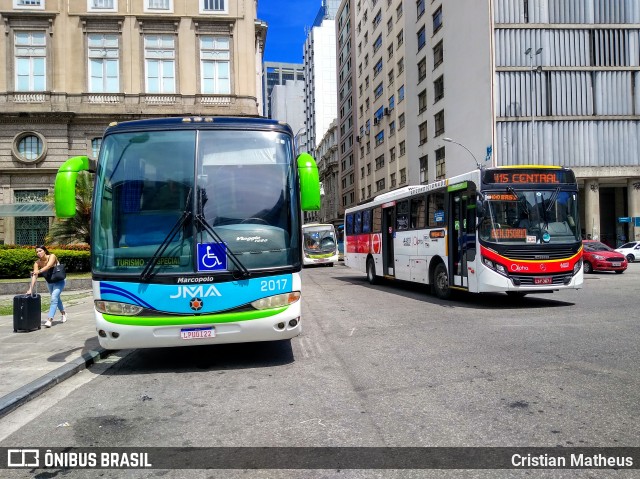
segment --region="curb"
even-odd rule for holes
[[[115,351],[99,348],[85,353],[80,357],[52,371],[24,386],[0,398],[0,418],[40,395],[49,389],[65,380],[93,364],[99,359],[105,358]]]

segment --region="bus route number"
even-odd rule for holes
[[[261,292],[276,291],[285,290],[288,280],[286,279],[270,280],[261,281]]]

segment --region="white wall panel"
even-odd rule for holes
[[[588,121],[534,122],[497,122],[497,138],[498,142],[496,156],[499,165],[518,165],[534,163],[538,164],[574,167],[581,166],[587,167],[606,166],[618,167],[623,166],[637,166],[638,160],[640,129],[640,121],[628,121]],[[535,134],[530,134],[535,127]],[[535,144],[531,142],[535,138]]]

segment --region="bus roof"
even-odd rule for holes
[[[111,123],[105,132],[105,135],[115,133],[119,133],[133,131],[144,131],[182,129],[224,129],[269,130],[292,134],[292,130],[288,124],[274,120],[260,117],[203,117],[193,116],[191,117],[175,117],[157,118],[119,122],[115,122]]]

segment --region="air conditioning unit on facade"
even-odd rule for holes
[[[390,110],[388,108],[384,108],[384,115],[388,115],[390,114]]]
[[[378,118],[374,118],[373,124],[376,125],[378,125],[380,121]]]

